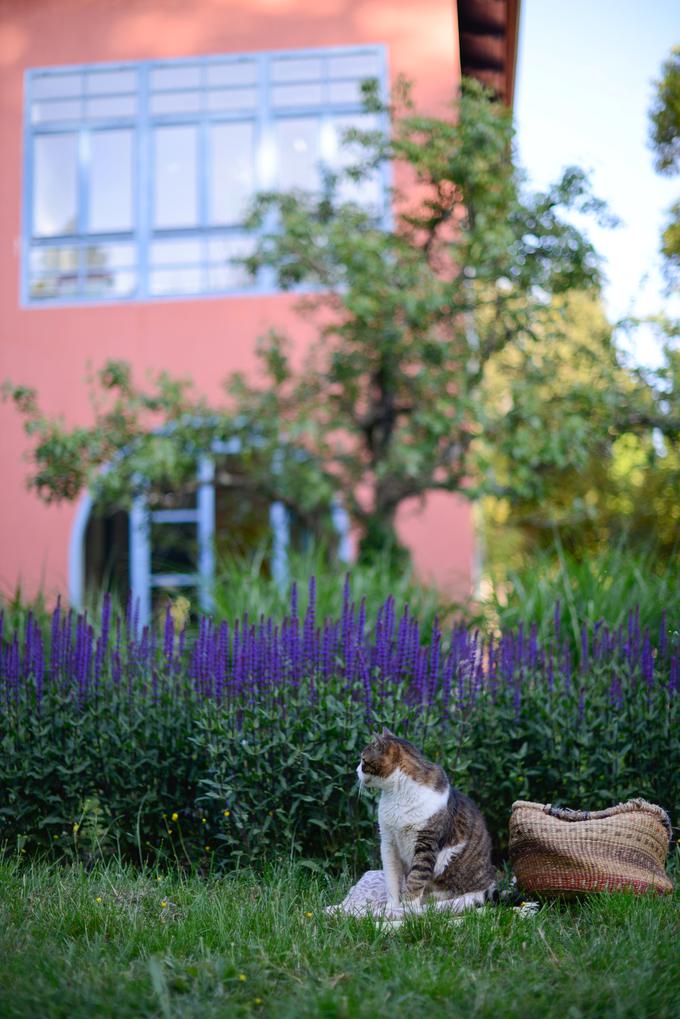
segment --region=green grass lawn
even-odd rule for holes
[[[411,920],[397,931],[383,932],[369,920],[324,917],[323,905],[340,899],[349,885],[299,866],[274,869],[262,879],[247,873],[208,878],[142,873],[112,865],[85,869],[0,861],[0,1014],[4,1017],[171,1017],[265,1016],[280,1017],[518,1017],[616,1017],[676,1019],[680,1013],[680,896],[636,898],[625,893],[545,906],[533,917],[521,917],[507,905],[467,914],[458,926],[439,914]]]

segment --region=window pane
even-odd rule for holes
[[[196,225],[198,218],[197,154],[197,128],[193,126],[174,126],[155,129],[155,142],[154,222],[157,227],[178,227]]]
[[[92,95],[131,92],[135,91],[137,87],[137,72],[133,70],[120,70],[116,71],[91,72],[87,75],[86,92]]]
[[[77,270],[65,271],[53,274],[32,276],[29,288],[31,299],[47,299],[74,295],[78,288],[78,275]]]
[[[132,296],[136,287],[136,273],[128,270],[118,271],[112,271],[105,267],[87,274],[84,281],[85,293],[89,296],[98,296],[114,298],[120,298]]]
[[[78,74],[58,74],[52,73],[46,75],[33,78],[31,85],[31,95],[33,99],[38,99],[54,97],[68,97],[80,95],[82,86],[82,76]]]
[[[315,118],[286,118],[278,121],[275,125],[278,157],[278,187],[284,190],[299,188],[307,190],[319,189],[320,181],[318,164],[319,160],[319,120]]]
[[[178,66],[154,69],[151,74],[151,89],[171,89],[194,88],[200,86],[200,68],[194,64],[189,66]]]
[[[208,255],[210,263],[208,269],[208,284],[210,290],[223,290],[246,289],[255,285],[255,281],[239,261],[252,253],[254,246],[254,237],[226,237],[218,239],[211,239],[208,244]]]
[[[152,270],[150,274],[150,292],[155,295],[190,294],[200,293],[204,288],[203,283],[203,272],[201,268],[190,268],[186,269],[160,269]]]
[[[258,64],[254,61],[241,61],[228,63],[207,65],[207,82],[209,86],[230,85],[248,85],[257,83],[257,76]]]
[[[313,83],[309,84],[279,85],[272,87],[272,102],[275,107],[320,105],[322,101],[322,88],[320,83]]]
[[[361,79],[377,76],[380,72],[378,54],[360,54],[347,55],[337,55],[329,57],[329,71],[331,77],[353,77]]]
[[[253,88],[218,89],[207,94],[208,111],[230,110],[251,110],[257,105],[257,90]]]
[[[198,112],[201,107],[201,94],[198,92],[180,92],[174,93],[171,92],[167,93],[159,93],[151,97],[151,114],[188,113]]]
[[[88,246],[85,253],[85,263],[88,270],[103,267],[114,269],[123,268],[134,266],[136,259],[135,246],[129,244],[101,244]]]
[[[42,273],[49,273],[72,272],[77,270],[79,250],[77,247],[56,246],[42,247],[33,247],[30,253],[30,270]]]
[[[34,103],[32,108],[31,117],[33,123],[54,123],[69,120],[79,120],[81,113],[81,99],[71,99],[69,100],[53,100]]]
[[[164,240],[153,242],[151,246],[151,261],[154,266],[161,265],[165,266],[188,265],[201,262],[202,242],[198,240]]]
[[[134,116],[137,108],[137,101],[135,96],[103,96],[105,97],[90,98],[86,100],[85,109],[85,115],[89,118],[110,118]]]
[[[133,135],[131,130],[94,131],[90,137],[91,154],[89,228],[90,232],[108,232],[130,230],[133,224],[132,205],[132,187]]]
[[[210,179],[210,213],[211,223],[228,224],[241,222],[255,188],[254,171],[255,149],[255,135],[253,122],[213,124],[210,132],[211,154]]]
[[[77,230],[77,137],[74,133],[37,136],[34,141],[33,224],[33,231],[35,236],[52,236],[73,233]]]
[[[361,84],[360,81],[332,81],[330,84],[330,101],[333,103],[351,103],[360,104],[362,100]]]
[[[322,66],[320,58],[306,58],[300,59],[294,57],[274,60],[272,70],[272,80],[276,82],[293,81],[308,81],[322,78]]]

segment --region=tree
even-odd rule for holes
[[[655,153],[655,168],[659,173],[671,176],[680,174],[680,46],[675,46],[663,65],[661,79],[656,85],[656,93],[650,113],[651,128],[650,141]],[[666,276],[671,286],[676,285],[680,279],[680,201],[676,201],[669,211],[669,219],[662,235],[661,251],[665,261]]]
[[[488,375],[489,405],[513,411],[519,392],[533,391],[532,414],[525,405],[525,424],[514,440],[538,448],[541,434],[549,444],[555,441],[554,420],[561,417],[571,421],[571,443],[534,466],[543,472],[543,491],[540,499],[529,493],[511,500],[487,495],[480,502],[483,543],[488,571],[498,575],[521,564],[527,555],[541,549],[554,551],[557,532],[564,548],[582,558],[609,544],[625,542],[627,546],[646,547],[652,538],[662,554],[673,552],[680,529],[680,507],[676,498],[680,477],[680,445],[677,440],[677,410],[673,421],[672,403],[677,407],[678,361],[669,350],[664,368],[653,373],[628,367],[621,360],[612,328],[597,297],[574,291],[553,302],[557,329],[546,327],[543,337],[536,340],[530,359],[526,351],[508,350]],[[482,444],[489,471],[502,481],[511,470],[516,447],[504,439],[499,418],[499,435],[488,429]],[[597,436],[597,441],[582,441],[583,432]],[[655,423],[663,424],[663,434],[655,430]]]
[[[273,331],[260,342],[259,353],[263,376],[256,380],[236,376],[227,381],[228,403],[223,409],[206,408],[182,384],[163,378],[148,396],[133,388],[122,366],[113,367],[114,405],[97,419],[93,428],[71,432],[41,417],[29,393],[13,391],[39,439],[33,483],[48,497],[70,497],[115,446],[129,451],[99,483],[120,498],[142,477],[181,479],[195,432],[234,432],[259,439],[249,465],[258,483],[311,517],[336,489],[363,531],[362,555],[397,547],[394,518],[402,502],[439,490],[475,497],[487,492],[512,500],[541,500],[553,473],[567,462],[575,469],[602,443],[602,429],[615,413],[634,430],[653,412],[649,396],[620,391],[616,364],[610,360],[599,368],[607,380],[593,393],[581,381],[546,428],[539,409],[552,363],[535,357],[540,340],[561,335],[556,301],[573,290],[599,290],[599,262],[593,247],[564,214],[571,208],[606,218],[605,207],[591,196],[584,173],[572,167],[545,193],[529,193],[513,159],[511,114],[473,82],[465,82],[450,120],[416,114],[406,85],[399,86],[394,104],[384,108],[372,83],[365,87],[367,110],[389,120],[389,130],[352,130],[346,139],[357,160],[347,173],[358,191],[387,159],[393,164],[398,185],[392,196],[392,229],[387,229],[375,210],[342,198],[346,178],[327,175],[322,194],[265,194],[258,198],[249,224],[260,232],[257,250],[247,263],[252,273],[269,266],[283,288],[308,287],[300,302],[301,311],[315,320],[318,335],[301,370],[292,369],[286,338]],[[511,408],[494,405],[489,384],[495,367],[514,353],[523,367],[514,377]],[[173,423],[161,436],[149,436],[149,421],[160,418]],[[505,458],[502,476],[494,470],[487,451],[495,446]],[[59,462],[72,467],[73,484],[63,487]],[[274,454],[285,457],[284,470],[270,471]]]

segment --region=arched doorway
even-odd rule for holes
[[[288,580],[288,556],[291,549],[301,551],[310,534],[283,502],[273,501],[256,485],[250,484],[239,456],[240,441],[214,442],[210,453],[199,457],[195,483],[182,492],[152,490],[136,498],[129,510],[98,511],[88,493],[80,502],[72,531],[69,582],[71,604],[81,608],[89,590],[112,590],[125,599],[129,590],[138,606],[141,626],[148,622],[168,597],[183,594],[203,611],[211,612],[216,563],[226,555],[240,555],[266,544],[269,553],[263,557],[263,573],[283,586]],[[330,506],[329,528],[336,538],[338,560],[348,563],[350,556],[348,515],[337,502]]]

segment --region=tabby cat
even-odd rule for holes
[[[362,787],[381,791],[378,815],[381,840],[381,856],[390,905],[396,906],[401,902],[420,903],[428,895],[441,899],[456,899],[460,908],[481,904],[495,896],[495,873],[491,860],[491,840],[481,813],[473,801],[451,786],[442,768],[426,760],[420,751],[410,743],[384,728],[380,735],[375,735],[362,753],[357,772]]]

